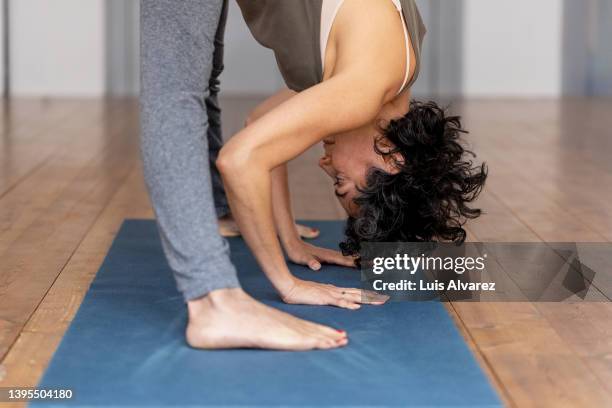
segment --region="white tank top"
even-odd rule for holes
[[[321,54],[321,59],[324,73],[326,50],[330,33],[336,16],[344,0],[323,0],[322,4],[321,19],[320,44]],[[391,0],[397,9],[400,15],[404,32],[406,50],[407,56],[406,71],[403,83],[398,92],[398,94],[402,92],[409,81],[410,65],[410,39],[402,11],[402,6],[400,0]]]

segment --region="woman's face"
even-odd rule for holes
[[[342,206],[350,216],[357,216],[358,206],[352,201],[359,193],[358,189],[365,188],[367,175],[371,168],[375,167],[391,173],[394,169],[384,161],[382,156],[373,149],[376,139],[380,137],[380,130],[372,124],[364,127],[334,135],[323,140],[325,154],[319,161],[319,166],[327,173],[334,183],[335,193]]]
[[[334,181],[335,193],[342,206],[350,216],[357,216],[359,208],[353,201],[359,194],[358,188],[363,189],[366,185],[366,179],[369,172],[372,168],[378,168],[388,173],[396,173],[399,169],[392,163],[403,159],[399,157],[385,158],[374,150],[375,143],[384,150],[386,139],[382,138],[381,128],[378,124],[388,122],[395,118],[403,117],[409,111],[409,89],[393,101],[383,106],[378,117],[374,122],[359,128],[327,137],[323,142],[325,151],[324,155],[319,161],[319,165],[330,177]]]

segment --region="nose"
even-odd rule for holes
[[[335,172],[333,168],[332,163],[331,157],[330,157],[326,155],[319,159],[319,167],[333,179],[335,178]]]
[[[331,159],[329,156],[325,155],[319,159],[319,165],[322,169],[323,168],[326,166],[330,166],[331,164]]]

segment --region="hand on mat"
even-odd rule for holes
[[[314,271],[318,271],[321,267],[321,263],[326,263],[349,267],[355,267],[355,259],[352,257],[342,255],[339,251],[318,247],[302,241],[301,240],[296,243],[286,248],[288,258],[294,263],[307,266]]]
[[[332,285],[302,280],[296,278],[293,287],[288,290],[286,294],[281,294],[283,301],[290,304],[329,305],[350,309],[359,309],[362,304],[383,305],[390,297],[378,294],[374,292],[352,288],[343,288]]]

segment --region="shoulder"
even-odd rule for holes
[[[397,9],[391,0],[344,0],[336,18],[336,22],[339,32],[347,32],[356,35],[361,34],[365,35],[368,34],[374,38],[377,37],[381,38],[387,34],[392,34],[398,31],[402,33],[401,20]]]
[[[336,21],[336,67],[343,69],[367,71],[362,73],[370,76],[371,80],[379,81],[381,85],[396,90],[404,80],[405,50],[404,29],[402,25],[402,20],[395,6],[391,0],[345,0],[338,14]]]

